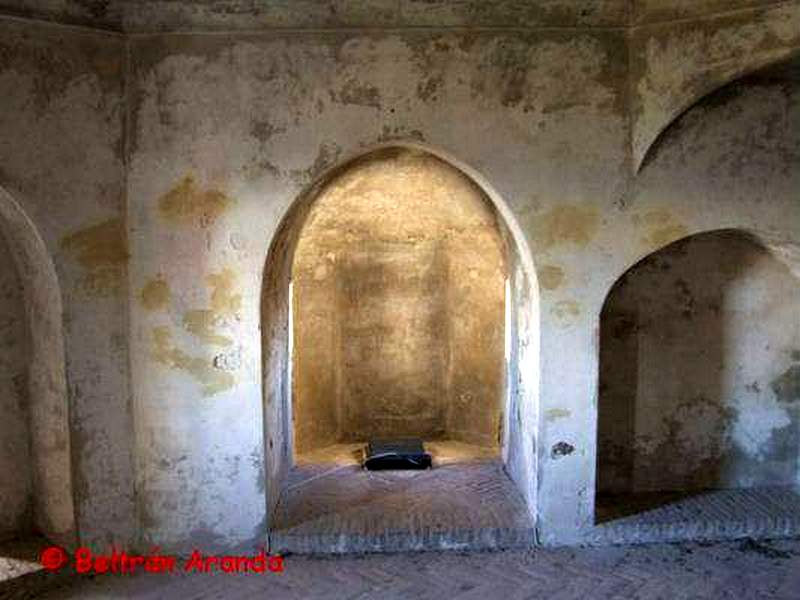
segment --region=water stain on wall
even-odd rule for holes
[[[644,227],[645,231],[640,241],[648,248],[651,249],[660,248],[664,246],[688,235],[688,228],[678,220],[666,209],[657,209],[641,214],[633,215],[634,224]]]
[[[218,333],[215,329],[231,318],[238,318],[241,305],[241,294],[234,292],[235,274],[231,269],[225,268],[221,272],[210,274],[207,279],[211,292],[211,307],[207,309],[196,309],[188,311],[184,314],[183,323],[185,328],[191,333],[207,343],[218,345],[228,346],[234,343],[232,339]]]
[[[203,395],[209,397],[231,388],[235,383],[234,375],[219,369],[215,368],[211,362],[204,358],[191,356],[173,345],[171,331],[166,327],[157,327],[152,329],[153,339],[153,359],[171,369],[186,372],[203,385]]]
[[[236,275],[230,268],[225,268],[221,272],[214,274],[210,274],[207,278],[212,291],[211,298],[211,307],[214,312],[221,315],[232,316],[237,316],[241,307],[241,302],[242,298],[241,294],[233,293]]]
[[[183,318],[183,325],[188,331],[205,342],[211,344],[224,346],[228,346],[233,343],[232,339],[228,337],[215,332],[218,322],[217,316],[212,311],[203,309],[187,311]]]
[[[165,309],[169,303],[171,294],[168,283],[163,278],[155,278],[147,282],[143,287],[140,293],[140,301],[143,307],[149,311],[156,311]]]
[[[165,220],[178,224],[197,223],[204,227],[210,225],[231,206],[234,201],[223,192],[215,188],[201,189],[192,175],[187,175],[174,187],[159,198],[159,212]]]
[[[777,400],[782,403],[796,403],[800,402],[800,365],[796,364],[790,367],[781,375],[771,382],[771,387]]]
[[[600,216],[595,208],[577,205],[561,205],[553,208],[535,219],[533,239],[545,249],[562,244],[573,244],[580,247],[585,247],[595,234],[600,223]]]
[[[538,272],[538,278],[542,288],[549,290],[553,290],[559,287],[563,283],[565,276],[563,269],[557,266],[549,265],[543,265]]]
[[[360,83],[356,80],[350,78],[340,90],[337,98],[333,91],[330,95],[344,104],[358,105],[376,108],[381,108],[381,98],[379,89],[374,86]]]
[[[552,308],[551,313],[565,325],[571,324],[580,314],[580,306],[578,302],[571,299],[557,301]]]
[[[121,290],[124,268],[129,256],[124,225],[121,219],[113,218],[77,231],[61,239],[61,247],[74,255],[78,262],[87,271],[81,283],[84,290],[92,296],[110,296],[118,294]]]
[[[567,409],[561,408],[554,408],[546,410],[546,420],[551,422],[563,418],[567,418],[571,416],[571,411]]]

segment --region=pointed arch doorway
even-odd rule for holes
[[[284,360],[285,411],[280,411],[280,397],[267,401],[268,420],[280,427],[267,431],[268,447],[286,470],[283,478],[277,467],[270,539],[273,549],[316,552],[518,545],[533,542],[529,481],[534,475],[532,449],[524,449],[522,430],[535,427],[520,384],[520,343],[536,336],[528,325],[521,333],[514,311],[533,304],[531,277],[519,258],[517,240],[484,190],[464,172],[431,153],[416,148],[394,147],[377,150],[337,169],[300,201],[283,232],[281,268],[291,302],[286,301],[287,351]],[[434,456],[432,471],[369,473],[360,468],[360,450],[369,439],[421,438]],[[265,372],[277,357],[274,338],[265,339]],[[264,299],[276,301],[280,284]],[[276,307],[264,330],[270,335]],[[526,310],[524,324],[535,323]]]

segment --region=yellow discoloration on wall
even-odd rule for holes
[[[673,223],[656,228],[649,232],[645,240],[650,247],[659,248],[684,237],[688,235],[688,229],[682,224]]]
[[[212,273],[206,278],[211,290],[211,309],[197,309],[186,312],[183,319],[184,327],[191,333],[205,342],[217,345],[228,346],[234,343],[232,339],[216,332],[215,329],[228,318],[238,318],[242,299],[241,294],[234,292],[235,274],[231,269],[227,268],[218,273]]]
[[[687,227],[677,220],[668,209],[655,209],[644,213],[633,215],[634,224],[645,227],[645,234],[640,238],[641,243],[649,249],[657,249],[689,235]]]
[[[71,234],[63,238],[61,244],[63,248],[75,254],[80,264],[88,269],[125,263],[128,258],[127,242],[123,223],[121,219],[110,219]]]
[[[129,256],[124,224],[121,219],[116,218],[107,220],[75,232],[63,238],[60,246],[72,254],[87,272],[82,281],[82,288],[91,295],[98,296],[118,295],[121,289],[124,266]]]
[[[229,268],[225,268],[221,272],[208,275],[207,280],[212,290],[211,299],[211,310],[216,314],[228,316],[234,316],[238,315],[241,305],[242,295],[233,292],[236,276],[233,270]]]
[[[229,389],[235,385],[235,379],[232,374],[216,368],[207,359],[191,356],[173,345],[171,331],[166,327],[157,327],[152,330],[153,338],[153,359],[171,369],[186,372],[203,385],[203,395],[209,397]]]
[[[233,201],[223,192],[217,189],[211,188],[203,190],[199,188],[192,175],[187,175],[172,189],[159,198],[159,210],[162,217],[169,221],[182,224],[196,222],[203,226],[207,226],[211,224],[230,207]]]
[[[668,223],[672,219],[672,215],[668,209],[655,209],[642,214],[633,215],[634,221],[642,224],[648,227],[661,227]]]
[[[149,281],[144,285],[140,293],[140,301],[144,308],[150,311],[164,310],[170,302],[170,291],[168,283],[160,277]]]
[[[551,422],[563,418],[567,418],[571,416],[571,411],[567,409],[559,408],[554,408],[546,410],[546,420]]]
[[[553,290],[559,287],[564,281],[565,277],[563,269],[557,266],[551,265],[545,265],[539,270],[538,275],[539,281],[543,289]]]
[[[577,205],[563,205],[558,206],[535,218],[534,225],[534,239],[539,246],[546,249],[561,244],[572,244],[582,247],[588,244],[596,232],[600,223],[600,216],[595,208]]]
[[[214,329],[218,325],[219,317],[214,311],[201,309],[188,311],[183,318],[184,327],[191,333],[207,343],[217,345],[228,346],[233,343],[231,338],[216,333]]]
[[[564,324],[571,324],[580,314],[580,304],[576,301],[571,299],[558,301],[551,309],[551,313]]]

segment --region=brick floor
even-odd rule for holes
[[[718,540],[751,537],[790,537],[800,535],[800,491],[791,487],[758,488],[704,491],[685,495],[681,498],[673,499],[658,506],[636,505],[636,496],[630,499],[618,498],[614,500],[619,507],[632,513],[615,519],[610,519],[596,527],[587,538],[586,542],[602,544],[613,543],[664,542],[710,539]]]
[[[284,572],[259,575],[174,575],[98,576],[94,578],[25,576],[0,587],[0,598],[178,598],[182,600],[214,598],[292,598],[379,599],[411,598],[443,600],[545,598],[549,600],[622,598],[643,599],[774,599],[797,600],[800,596],[800,539],[789,539],[764,542],[745,541],[710,543],[694,543],[467,553],[451,552],[318,557],[286,556]]]
[[[270,547],[273,551],[303,553],[457,549],[466,548],[473,550],[519,548],[531,545],[534,540],[534,529],[525,503],[514,484],[505,473],[499,459],[439,461],[434,456],[436,468],[422,471],[367,471],[354,464],[336,465],[306,464],[294,469],[290,476],[289,486],[280,499],[275,527],[270,534]]]

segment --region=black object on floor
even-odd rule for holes
[[[395,440],[371,440],[368,444],[365,452],[364,467],[369,470],[419,469],[427,469],[432,467],[432,458],[424,449],[421,439],[397,439]]]

